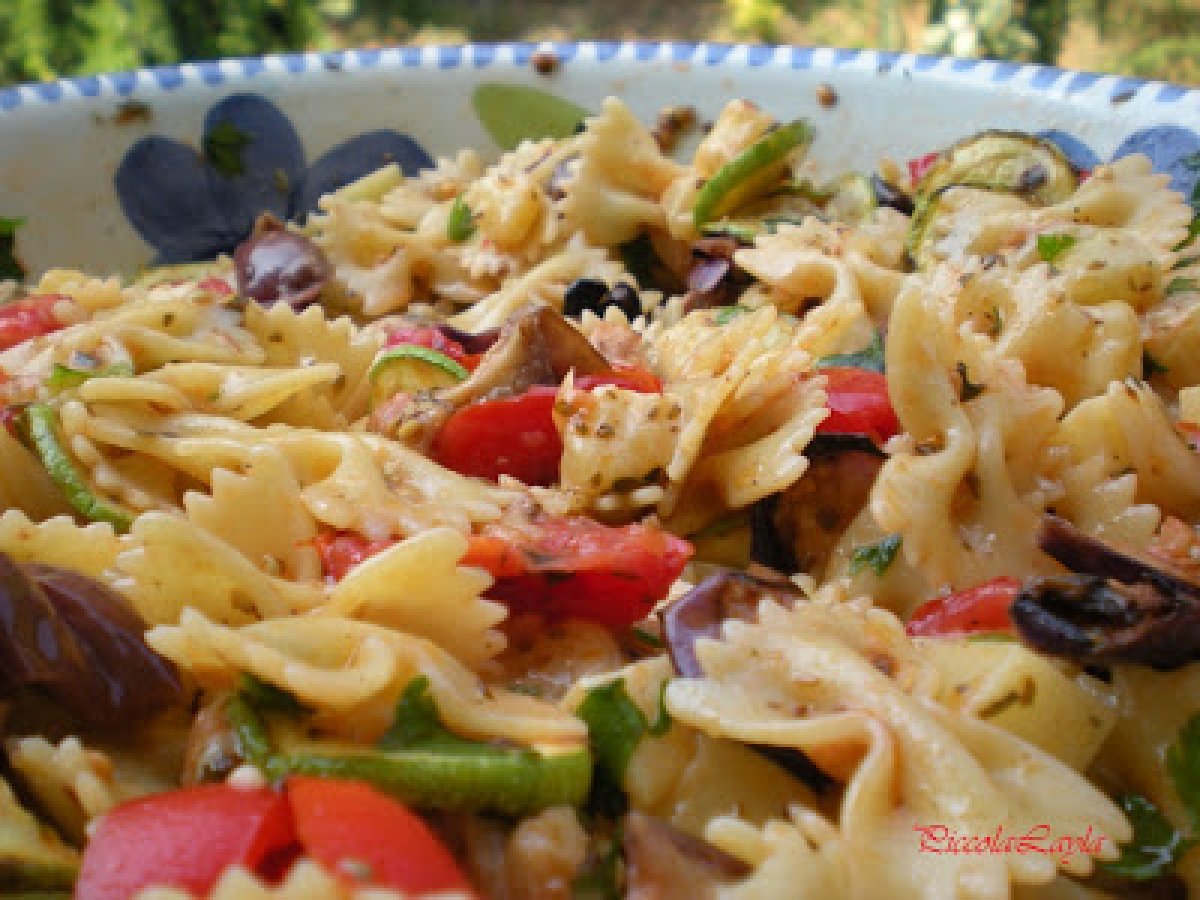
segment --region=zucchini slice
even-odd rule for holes
[[[702,230],[708,222],[726,216],[748,201],[765,193],[773,182],[780,178],[792,152],[811,143],[815,131],[806,120],[796,120],[769,133],[719,169],[702,187],[696,197],[693,209],[693,223],[697,230]]]
[[[858,223],[871,214],[879,206],[873,185],[867,176],[857,173],[848,173],[834,180],[827,188],[831,191],[824,204],[823,211],[826,217],[832,221],[850,224]]]
[[[376,407],[399,392],[415,394],[452,386],[468,378],[469,371],[459,363],[437,350],[419,345],[403,344],[383,350],[376,359],[369,372],[372,406]]]
[[[945,149],[916,187],[918,199],[930,196],[953,184],[1007,191],[1018,195],[1038,205],[1048,205],[1068,199],[1078,186],[1077,174],[1061,150],[1050,141],[1030,134],[1013,131],[989,130],[964,139]]]

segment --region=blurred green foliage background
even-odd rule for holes
[[[0,84],[190,60],[288,50],[410,43],[447,43],[474,40],[609,38],[622,39],[734,40],[898,49],[1040,62],[1200,85],[1200,3],[1195,0],[811,0],[702,0],[668,3],[657,0],[401,0],[0,0]]]

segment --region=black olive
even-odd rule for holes
[[[236,248],[233,258],[239,294],[267,306],[283,301],[298,310],[317,301],[323,288],[332,276],[332,267],[322,250],[306,237],[286,230],[280,223],[263,219],[256,227],[255,233]]]
[[[885,181],[877,174],[872,174],[871,181],[876,200],[879,206],[892,208],[911,217],[914,211],[914,203],[912,197],[897,187]]]
[[[563,314],[569,317],[579,318],[585,310],[590,310],[598,315],[602,314],[605,306],[605,300],[609,291],[607,284],[600,280],[588,278],[579,278],[573,282],[566,288],[563,301]]]
[[[615,306],[631,320],[642,314],[641,302],[636,290],[626,282],[620,282],[613,286],[609,293],[608,305]]]
[[[610,288],[602,281],[590,278],[580,278],[570,284],[564,293],[563,314],[569,317],[580,318],[585,310],[589,310],[601,317],[609,306],[613,306],[622,311],[630,320],[642,314],[641,304],[636,290],[629,284],[621,282]]]

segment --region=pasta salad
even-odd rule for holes
[[[467,897],[531,900],[579,898],[1185,897],[1200,881],[1200,349],[1200,230],[1189,204],[1139,155],[1081,173],[1048,140],[994,130],[873,173],[816,179],[805,152],[818,135],[804,120],[780,124],[747,100],[729,103],[686,155],[612,98],[574,137],[525,142],[490,166],[468,149],[411,178],[392,165],[327,195],[305,223],[263,218],[234,255],[120,278],[58,269],[9,290],[0,317],[0,643],[6,764],[0,782],[0,879],[6,888],[82,898]]]

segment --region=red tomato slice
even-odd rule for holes
[[[218,276],[210,276],[199,281],[197,286],[202,289],[223,296],[231,296],[233,293],[233,287],[224,279]]]
[[[53,305],[66,298],[55,294],[29,296],[16,302],[0,306],[0,350],[8,349],[34,337],[52,333],[64,327],[64,323],[60,322],[53,314]]]
[[[1177,422],[1176,427],[1193,451],[1200,452],[1200,427],[1191,423],[1185,422]]]
[[[368,884],[386,887],[413,894],[456,891],[474,898],[475,892],[452,856],[421,818],[390,797],[362,782],[296,777],[287,780],[286,791],[294,819],[296,833],[307,854],[322,864],[327,870],[356,885]]]
[[[907,165],[909,172],[911,181],[914,186],[918,184],[921,180],[929,171],[940,156],[939,151],[934,151],[907,161]]]
[[[831,413],[817,428],[818,433],[868,434],[880,443],[900,432],[901,426],[891,403],[884,374],[856,367],[831,367],[819,370],[826,378],[827,404]]]
[[[126,900],[151,885],[179,887],[203,897],[227,868],[237,864],[255,872],[274,855],[295,843],[288,805],[282,794],[266,789],[244,790],[221,784],[195,786],[125,802],[104,816],[87,846],[76,886],[76,900]]]
[[[448,337],[435,327],[427,326],[405,326],[390,332],[385,343],[386,348],[402,345],[415,345],[437,350],[462,365],[470,371],[476,368],[483,354],[468,354],[462,344]]]
[[[393,539],[377,540],[373,541],[355,532],[345,531],[322,531],[313,541],[321,561],[324,573],[328,577],[339,581],[353,568],[365,560],[395,543]]]
[[[1002,576],[965,590],[933,598],[918,607],[906,625],[907,634],[915,636],[929,636],[967,634],[985,632],[1013,632],[1013,626],[1009,611],[1020,590],[1021,584],[1017,579]]]
[[[642,393],[662,393],[662,384],[659,378],[650,371],[638,368],[630,367],[626,368],[615,368],[613,373],[605,375],[583,376],[574,379],[575,388],[586,391],[603,385],[612,385],[622,389]]]
[[[456,411],[442,426],[435,438],[431,450],[432,458],[445,467],[461,474],[496,480],[502,474],[510,475],[529,485],[548,486],[557,482],[563,445],[553,421],[552,411],[557,393],[557,387],[536,386],[517,396],[477,402]]]
[[[579,618],[619,630],[645,617],[664,596],[695,550],[690,543],[660,529],[639,523],[613,529],[587,518],[546,518],[539,521],[532,533],[519,533],[515,529],[493,526],[482,536],[473,537],[463,564],[487,569],[497,581],[486,595],[501,601],[517,612],[536,612],[552,620]]]

